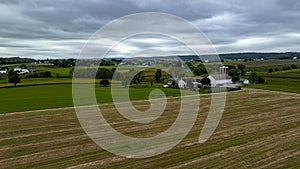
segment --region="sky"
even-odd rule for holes
[[[300,0],[218,0],[214,1],[210,0],[127,0],[87,0],[83,1],[67,0],[1,0],[0,5],[0,57],[12,57],[16,56],[38,58],[75,58],[80,54],[81,50],[88,40],[94,33],[105,25],[121,17],[135,13],[148,12],[160,12],[175,15],[188,21],[204,33],[211,42],[218,53],[255,52],[289,52],[300,51]],[[152,46],[153,48],[170,50],[174,49],[179,54],[189,54],[172,44],[179,45],[166,37],[152,36],[140,36],[132,38],[116,47],[113,52],[115,56],[129,55],[143,48],[152,43],[159,44],[159,46]],[[144,20],[136,20],[136,22],[147,22]]]

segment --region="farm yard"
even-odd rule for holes
[[[0,2],[0,140],[0,169],[30,168],[47,169],[90,169],[94,168],[155,169],[196,169],[200,168],[227,169],[263,169],[267,168],[290,169],[300,169],[300,31],[299,27],[300,1],[271,1],[209,1],[205,0],[191,1],[143,1],[123,0],[113,1],[97,0],[79,1],[5,0]]]
[[[0,89],[1,95],[6,97],[0,97],[0,168],[148,168],[248,168],[263,167],[272,168],[277,167],[281,168],[300,167],[300,163],[296,160],[300,158],[300,136],[299,131],[300,117],[298,112],[300,107],[299,74],[300,69],[281,70],[267,73],[275,62],[279,68],[290,65],[290,61],[268,60],[264,61],[239,62],[233,61],[225,63],[231,65],[245,64],[247,72],[255,71],[266,80],[263,84],[242,84],[242,90],[227,93],[226,108],[218,128],[207,142],[199,144],[198,138],[210,106],[210,89],[200,88],[201,104],[197,120],[189,134],[174,148],[160,155],[143,159],[130,159],[118,156],[108,152],[95,144],[86,134],[80,125],[73,107],[72,92],[72,76],[70,72],[72,68],[64,68],[45,65],[37,66],[36,70],[40,72],[50,71],[52,76],[48,77],[28,78],[24,74],[20,84],[15,87],[7,82],[5,77],[0,80]],[[161,89],[167,97],[168,101],[165,112],[156,120],[148,124],[130,122],[118,113],[112,102],[111,91],[110,85],[116,85],[124,89],[122,82],[111,80],[109,86],[101,86],[99,77],[95,82],[95,93],[97,102],[105,118],[116,130],[129,136],[138,137],[150,137],[165,131],[176,119],[180,105],[180,90],[176,88],[163,88],[164,81],[151,83],[156,73],[156,69],[147,68],[143,73],[141,83],[134,83],[129,85],[130,97],[137,110],[147,110],[150,106],[147,100],[152,90]],[[196,91],[186,90],[185,95],[194,95]],[[92,84],[93,79],[84,78],[83,81]],[[111,70],[115,66],[103,66],[99,67]],[[124,66],[119,70],[126,72],[130,67]],[[168,76],[162,70],[162,78],[167,80]],[[240,78],[248,78],[251,73],[247,73]]]
[[[250,90],[228,93],[226,107],[221,121],[216,131],[208,141],[202,144],[198,143],[199,132],[207,115],[210,103],[210,95],[201,95],[201,108],[197,120],[188,136],[177,146],[164,154],[144,159],[128,159],[116,156],[102,149],[90,140],[81,128],[73,108],[46,110],[37,110],[33,111],[1,114],[0,123],[1,132],[0,137],[0,168],[68,168],[104,168],[108,167],[113,168],[208,168],[216,167],[237,168],[248,168],[261,167],[272,168],[276,167],[283,168],[300,168],[299,160],[300,156],[300,135],[299,131],[300,117],[299,111],[300,107],[300,96],[296,94],[277,93],[255,90]],[[103,104],[99,106],[108,122],[117,130],[126,134],[138,137],[142,135],[152,136],[164,130],[173,123],[177,115],[179,106],[178,98],[169,98],[165,113],[152,123],[141,125],[133,122],[129,123],[119,115],[110,103]],[[133,102],[138,110],[145,110],[149,105],[148,101]]]

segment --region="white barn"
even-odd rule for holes
[[[232,82],[232,80],[230,76],[224,74],[222,75],[218,74],[220,75],[209,75],[208,78],[209,78],[211,82],[211,86],[213,87],[220,86],[225,86],[227,84],[231,84]]]

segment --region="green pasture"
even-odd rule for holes
[[[282,71],[274,72],[270,73],[266,73],[263,75],[267,76],[278,77],[295,78],[299,78],[300,80],[300,68],[296,69],[294,69]]]
[[[266,82],[264,84],[260,84],[246,85],[246,87],[257,88],[261,89],[270,90],[286,92],[299,93],[300,95],[300,89],[299,87],[300,83],[300,79],[282,78],[265,78]]]
[[[275,69],[275,68],[282,69],[282,67],[287,66],[289,66],[293,64],[297,65],[299,68],[300,64],[300,60],[288,60],[270,59],[272,60],[254,61],[249,61],[245,62],[241,61],[232,61],[222,63],[225,65],[234,65],[243,64],[246,66],[246,70],[248,71],[257,72],[268,72],[268,71],[270,68]]]
[[[54,84],[52,85],[45,85],[27,86],[23,86],[7,88],[0,88],[0,92],[2,97],[0,97],[0,113],[4,113],[11,112],[31,110],[52,108],[65,107],[69,106],[73,106],[72,93],[72,84]],[[112,102],[111,91],[111,87],[101,87],[98,85],[95,86],[95,92],[98,103]],[[158,88],[130,88],[130,100],[148,99],[149,95],[151,91]],[[180,96],[180,90],[171,88],[159,88],[164,92],[166,96]],[[192,91],[190,91],[185,94],[196,94]]]

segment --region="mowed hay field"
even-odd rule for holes
[[[255,90],[228,93],[226,108],[219,126],[216,131],[206,143],[198,144],[198,138],[209,108],[210,96],[201,96],[201,108],[196,122],[190,133],[173,149],[160,155],[144,159],[128,159],[114,155],[102,149],[90,140],[81,128],[73,109],[69,108],[56,110],[38,111],[18,113],[0,114],[0,168],[65,168],[69,167],[74,168],[197,168],[258,168],[262,167],[269,168],[300,168],[300,162],[300,95],[279,93]],[[152,123],[142,125],[127,121],[119,115],[110,103],[99,105],[104,115],[115,129],[128,135],[137,137],[144,136],[152,136],[165,130],[174,122],[180,105],[177,98],[170,98],[166,108],[166,113]],[[135,101],[136,109],[143,110],[149,108],[149,103],[145,101]]]

